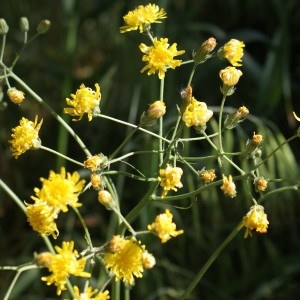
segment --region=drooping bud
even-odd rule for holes
[[[40,21],[39,25],[38,23],[37,31],[39,34],[43,34],[47,32],[50,28],[51,26],[51,22],[49,20],[45,19],[41,21]]]
[[[9,27],[6,22],[5,19],[1,18],[0,19],[0,35],[6,35],[9,30]]]
[[[27,17],[21,17],[19,21],[19,25],[22,32],[28,32],[29,30],[29,23]]]

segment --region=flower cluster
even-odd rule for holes
[[[176,232],[176,224],[172,222],[173,218],[173,215],[168,208],[167,210],[166,208],[165,213],[164,213],[157,216],[152,224],[148,225],[147,229],[151,231],[154,233],[160,238],[162,243],[166,243],[168,240],[181,234],[183,234],[184,230],[177,230]]]
[[[164,188],[163,189],[162,197],[165,197],[170,190],[178,191],[177,190],[178,188],[182,188],[183,186],[181,182],[181,177],[183,173],[182,169],[178,167],[172,167],[169,165],[164,169],[160,169],[159,171],[159,175],[158,179],[160,182],[160,186]]]
[[[60,295],[62,291],[66,289],[65,287],[67,278],[71,275],[82,277],[89,277],[92,275],[89,273],[84,271],[86,260],[85,258],[77,259],[78,253],[76,250],[73,250],[74,246],[74,241],[68,242],[63,242],[61,248],[55,245],[55,249],[58,254],[53,254],[47,267],[52,274],[48,276],[43,276],[41,279],[48,285],[54,284],[57,288],[57,295]]]
[[[84,187],[85,181],[81,180],[78,172],[70,173],[66,173],[65,168],[61,168],[61,172],[57,174],[53,171],[50,171],[49,179],[41,178],[42,188],[35,188],[34,191],[36,195],[31,197],[34,202],[33,204],[26,203],[26,214],[29,222],[33,229],[43,236],[50,235],[56,238],[58,234],[58,230],[56,226],[55,221],[60,211],[64,212],[68,212],[68,206],[75,207],[82,206],[78,201],[78,197]]]

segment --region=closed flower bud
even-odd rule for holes
[[[51,262],[53,255],[49,252],[41,252],[43,253],[35,254],[35,263],[39,266],[46,267],[50,267],[48,266],[52,263]]]
[[[25,93],[21,91],[16,89],[15,87],[11,87],[13,88],[9,88],[7,92],[8,97],[11,101],[12,102],[16,104],[19,104],[23,102],[25,98],[24,94]]]
[[[246,148],[242,155],[241,156],[242,159],[247,159],[251,157],[253,157],[257,155],[260,155],[260,147],[263,141],[263,136],[259,134],[255,134],[254,132],[252,139],[248,140],[246,144]]]
[[[98,201],[108,209],[110,210],[114,201],[113,202],[113,198],[112,196],[109,192],[105,190],[102,190],[98,192]]]
[[[214,50],[217,44],[215,38],[211,37],[204,42],[199,49],[193,56],[193,61],[194,59],[195,64],[200,64],[204,62],[212,56],[211,52]]]
[[[21,17],[19,21],[20,28],[22,32],[28,32],[29,30],[29,23],[27,18],[25,17]]]
[[[144,252],[143,250],[142,259],[142,263],[144,268],[146,269],[150,269],[154,267],[156,263],[156,260],[154,256],[146,250]]]
[[[100,175],[96,173],[92,173],[90,177],[91,183],[93,188],[97,190],[104,189],[105,187],[105,183],[101,175]]]
[[[237,69],[234,67],[229,66],[219,72],[219,75],[223,83],[223,87],[221,89],[222,94],[228,96],[232,95],[234,92],[234,86],[238,83],[239,79],[243,74],[239,69]]]
[[[9,27],[6,22],[5,19],[1,18],[0,19],[0,35],[3,35],[7,34],[8,30],[9,32]]]
[[[151,104],[146,112],[143,112],[143,113],[140,120],[140,125],[144,127],[149,127],[153,126],[156,120],[163,116],[166,112],[166,108],[165,103],[161,100],[157,100]]]
[[[227,129],[231,129],[233,128],[241,122],[243,122],[248,114],[249,114],[249,110],[244,106],[241,106],[236,112],[232,114],[227,117],[224,123],[224,127]]]
[[[37,31],[39,34],[43,34],[47,32],[50,28],[51,26],[51,22],[48,20],[45,19],[43,20],[38,24]]]

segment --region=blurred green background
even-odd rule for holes
[[[49,19],[52,24],[51,29],[32,43],[25,51],[14,71],[57,112],[61,112],[70,93],[74,93],[81,83],[93,87],[95,82],[100,82],[102,95],[101,109],[104,114],[136,123],[148,104],[156,100],[159,94],[157,77],[139,73],[143,65],[138,45],[142,42],[149,44],[147,37],[135,31],[124,34],[118,33],[123,21],[122,16],[139,4],[148,4],[148,1],[75,0],[38,1],[13,0],[1,2],[0,17],[5,19],[10,28],[8,35],[4,60],[9,64],[21,47],[23,36],[18,28],[19,17],[26,16],[30,23],[30,34],[33,35],[40,20]],[[170,43],[176,42],[178,50],[186,49],[183,60],[191,59],[193,53],[208,37],[215,36],[219,46],[233,38],[243,40],[246,45],[242,69],[243,75],[235,93],[226,103],[232,107],[247,106],[252,116],[243,124],[243,128],[228,134],[226,147],[240,146],[257,130],[265,136],[264,151],[269,154],[280,142],[294,134],[298,126],[291,111],[300,112],[300,4],[298,0],[226,0],[168,0],[152,1],[165,9],[168,17],[162,24],[153,26],[154,35],[169,38]],[[265,205],[270,223],[268,234],[244,240],[242,232],[217,260],[191,295],[191,299],[298,299],[300,292],[300,234],[299,229],[300,197],[298,192],[287,192],[269,198]],[[185,288],[202,265],[246,213],[250,204],[241,187],[238,199],[223,199],[218,191],[200,194],[191,209],[174,211],[179,228],[185,228],[185,234],[161,246],[152,236],[146,239],[148,249],[157,257],[157,268],[146,272],[142,280],[137,280],[132,292],[133,298],[156,299],[176,299],[178,292]],[[70,137],[62,131],[54,119],[29,97],[21,106],[15,106],[4,96],[7,108],[0,111],[0,176],[25,202],[33,193],[33,188],[40,185],[39,178],[48,176],[50,169],[57,170],[64,163],[69,171],[75,170],[74,166],[42,151],[29,151],[16,160],[11,157],[8,142],[12,127],[16,126],[22,116],[32,119],[37,114],[45,119],[40,135],[44,145],[57,149],[83,162],[85,155]],[[33,252],[45,249],[42,241],[27,225],[26,218],[9,197],[0,189],[0,265],[16,265],[31,260]],[[90,122],[84,117],[82,121],[71,124],[75,131],[81,136],[91,152],[109,155],[121,142],[128,130],[123,126],[99,119]],[[200,67],[193,80],[194,97],[215,108],[221,103],[218,72],[227,65],[224,61],[213,60]],[[94,192],[90,191],[85,196],[85,204],[82,209],[96,245],[105,242],[114,225],[109,213],[97,204]],[[265,178],[299,178],[299,140],[285,147],[264,167]],[[171,122],[175,120],[176,105],[180,105],[180,89],[186,86],[191,64],[167,73],[165,99],[169,115],[166,119]],[[55,299],[55,289],[47,288],[39,281],[39,272],[31,272],[21,277],[11,299]],[[133,180],[114,178],[120,196],[122,208],[126,213],[138,202],[146,186],[135,188]],[[82,230],[73,214],[60,219],[61,234],[56,244],[66,239],[75,239],[79,245],[85,246]],[[138,133],[125,150],[149,149],[153,141]],[[144,228],[153,218],[157,211],[155,207],[142,213],[142,217],[135,224],[137,228]],[[141,158],[131,162],[148,174],[157,167],[149,159]],[[0,272],[0,298],[12,279],[12,272]],[[199,143],[192,143],[186,154],[200,156],[208,150]],[[198,184],[187,178],[186,189],[193,189]],[[189,202],[184,201],[175,205],[188,207]],[[2,80],[1,84],[5,95],[6,89]],[[198,163],[200,168],[208,164]],[[82,176],[87,175],[80,169]]]

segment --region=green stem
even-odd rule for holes
[[[6,35],[5,33],[2,37],[2,44],[0,58],[0,62],[2,63],[5,50],[6,39]]]
[[[170,140],[169,140],[154,133],[136,125],[129,123],[125,121],[120,120],[106,115],[100,114],[98,114],[94,116],[110,120],[130,127],[136,128],[140,131],[142,131],[159,139],[161,139],[165,142],[169,144],[170,142],[171,144]]]
[[[226,247],[233,239],[238,233],[238,229],[240,224],[234,228],[234,229],[222,243],[215,251],[206,262],[196,275],[193,280],[179,299],[180,300],[187,299],[187,298],[200,281],[206,272],[211,266],[219,256],[221,253]]]
[[[73,159],[64,155],[61,153],[50,148],[46,147],[42,145],[41,144],[40,149],[42,149],[49,152],[61,157],[78,165],[82,167],[84,167],[84,164]]]
[[[226,98],[226,95],[223,95],[223,96],[220,107],[218,123],[219,142],[219,150],[221,154],[222,156],[223,154],[223,150],[222,133],[222,121],[224,106]]]

